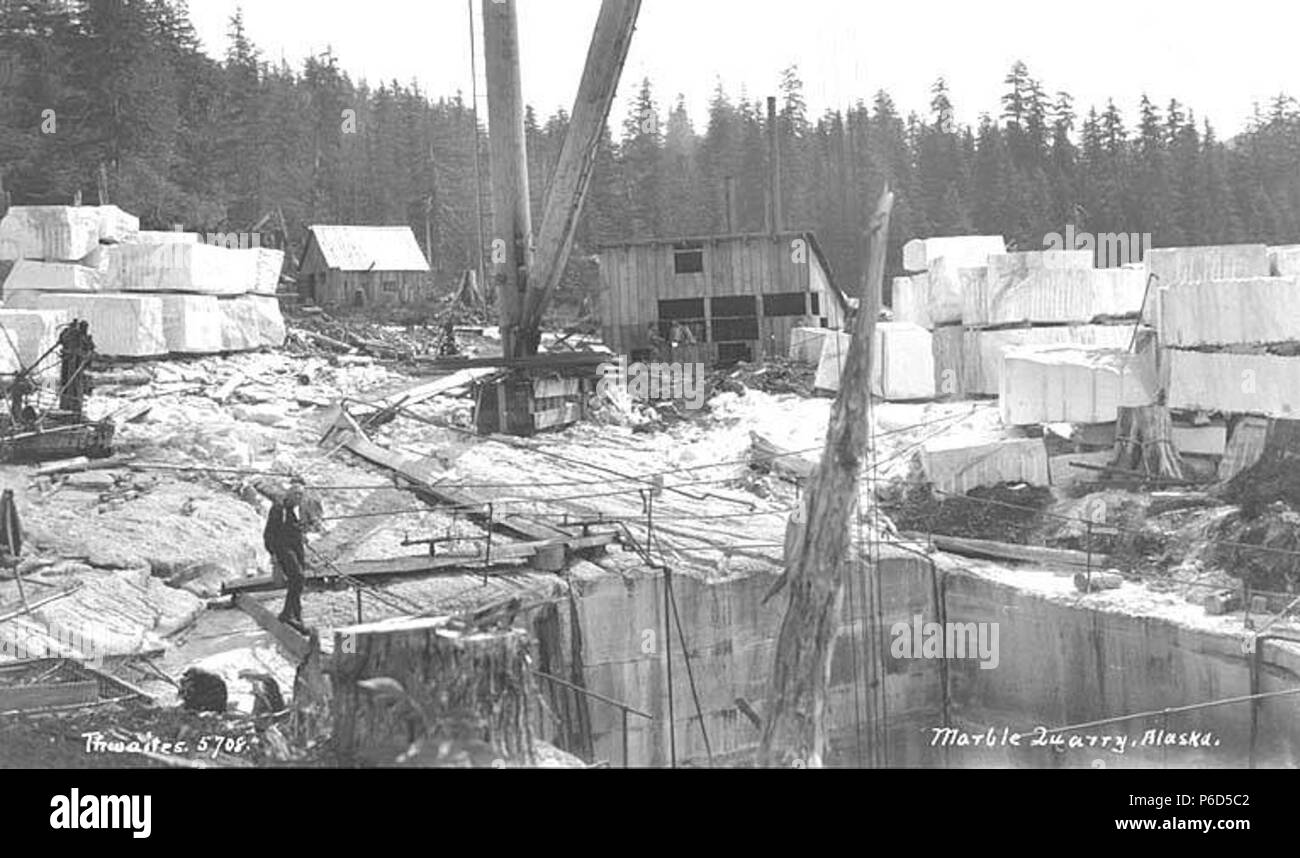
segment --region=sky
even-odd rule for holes
[[[708,100],[719,81],[734,96],[743,90],[751,100],[776,92],[782,68],[797,64],[812,116],[871,98],[879,88],[890,93],[901,112],[927,113],[932,82],[944,76],[960,121],[974,124],[982,113],[998,114],[1005,75],[1015,59],[1023,60],[1048,93],[1069,90],[1080,113],[1113,97],[1132,128],[1143,92],[1163,109],[1174,96],[1213,123],[1221,139],[1244,129],[1255,104],[1266,106],[1279,91],[1300,97],[1300,1],[1235,0],[1230,6],[1161,0],[1096,0],[1064,4],[1030,0],[797,0],[644,0],[612,122],[620,122],[638,81],[648,76],[664,109],[682,93],[698,131],[706,126]],[[246,30],[267,59],[300,67],[303,57],[330,48],[353,80],[417,82],[432,96],[471,93],[470,15],[467,0],[189,0],[191,16],[207,51],[217,57],[225,54],[229,16],[242,5]],[[600,0],[518,0],[524,96],[543,119],[560,107],[571,110]],[[473,0],[475,24],[481,47],[478,0]],[[479,91],[482,100],[482,52],[479,48]]]

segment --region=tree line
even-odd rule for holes
[[[146,228],[247,231],[269,214],[281,213],[299,253],[313,223],[409,224],[445,287],[479,263],[479,232],[491,246],[486,117],[462,93],[434,95],[411,83],[353,81],[332,51],[306,58],[298,67],[268,60],[250,40],[238,13],[229,23],[229,48],[220,60],[204,54],[183,2],[175,0],[18,0],[0,6],[0,177],[16,204],[67,203],[77,191],[90,203],[104,185],[110,201],[140,215]],[[1151,233],[1154,246],[1245,242],[1300,243],[1300,105],[1285,94],[1256,109],[1248,129],[1225,141],[1183,101],[1158,105],[1143,97],[1137,117],[1125,118],[1113,102],[1081,111],[1067,92],[1049,93],[1021,62],[1012,65],[999,107],[971,126],[958,123],[945,80],[934,82],[927,112],[903,114],[883,90],[844,109],[810,115],[797,67],[783,70],[777,90],[785,225],[815,230],[843,289],[853,289],[864,265],[861,232],[886,181],[897,193],[890,241],[891,268],[898,270],[902,244],[913,237],[970,233],[1001,234],[1017,249],[1042,248],[1049,232]],[[734,182],[739,217],[731,232],[761,232],[767,221],[769,161],[765,102],[716,86],[699,129],[679,96],[665,100],[646,80],[624,82],[630,107],[620,128],[606,130],[574,251],[580,262],[604,243],[727,232],[726,184]],[[564,109],[542,118],[530,107],[526,122],[533,207],[539,209],[569,123]],[[566,282],[576,288],[584,266],[573,264]]]

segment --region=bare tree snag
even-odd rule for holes
[[[570,123],[545,202],[534,261],[535,265],[520,324],[525,338],[533,341],[523,346],[528,354],[536,351],[536,338],[547,305],[565,270],[582,209],[590,184],[600,141],[607,122],[630,46],[641,4],[640,0],[604,0],[599,13]]]
[[[1181,458],[1174,445],[1172,421],[1167,406],[1150,406],[1119,409],[1116,436],[1117,454],[1116,467],[1153,476],[1181,480],[1184,476]]]
[[[490,246],[504,355],[508,357],[523,356],[519,346],[519,325],[533,254],[528,172],[516,9],[515,0],[482,0],[482,13],[484,26],[485,68],[488,101],[493,227]]]
[[[850,545],[851,525],[858,501],[857,482],[868,447],[871,412],[870,390],[876,323],[879,312],[893,194],[886,187],[868,230],[868,261],[850,347],[830,421],[824,454],[810,481],[806,501],[808,514],[802,547],[786,574],[789,604],[780,629],[760,751],[760,765],[822,767],[827,747],[825,708],[834,638],[839,628],[843,577],[840,571]]]

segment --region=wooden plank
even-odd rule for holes
[[[59,706],[72,706],[95,703],[99,697],[98,681],[90,680],[73,682],[52,684],[41,684],[0,688],[0,713],[30,711]]]
[[[342,575],[361,579],[382,577],[395,578],[440,575],[483,574],[495,569],[499,575],[503,569],[512,574],[529,568],[521,563],[536,555],[538,551],[548,547],[564,546],[567,552],[590,549],[613,544],[619,538],[615,532],[609,532],[590,536],[493,546],[489,563],[484,555],[446,555],[438,556],[418,555],[372,560],[335,563],[326,571],[308,575],[308,581],[335,581]],[[284,584],[269,575],[224,583],[222,590],[223,595],[284,590]]]
[[[440,486],[429,481],[427,475],[417,470],[418,463],[382,447],[369,440],[345,411],[340,418],[344,425],[336,424],[322,441],[327,445],[339,444],[362,459],[392,471],[409,483],[420,498],[436,505],[449,505],[463,510],[470,519],[482,524],[488,521],[487,508],[489,503],[467,492]],[[529,540],[545,540],[567,537],[565,532],[521,516],[508,514],[492,516],[491,523],[495,526]]]
[[[413,406],[446,392],[471,385],[477,380],[493,374],[495,368],[485,367],[476,369],[461,369],[445,377],[415,385],[392,394],[379,400],[368,403],[381,410],[397,406]]]
[[[904,538],[921,542],[929,541],[939,550],[964,556],[1033,563],[1056,567],[1067,567],[1072,569],[1085,568],[1089,565],[1089,556],[1087,552],[1000,542],[996,541],[935,534],[904,533]],[[1112,560],[1106,555],[1095,553],[1091,555],[1092,568],[1100,568],[1112,565]]]
[[[308,639],[282,622],[258,601],[245,593],[237,593],[234,598],[234,604],[255,620],[261,627],[267,631],[287,650],[299,660],[306,658],[310,645]]]

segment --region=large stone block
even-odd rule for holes
[[[257,275],[252,292],[260,295],[273,296],[277,293],[284,262],[285,253],[281,250],[270,248],[256,248],[248,251],[257,255]]]
[[[1300,277],[1300,245],[1290,245],[1288,246],[1272,247],[1268,249],[1271,272],[1274,276]]]
[[[934,398],[935,393],[935,379],[931,333],[917,325],[895,322],[877,324],[872,384],[872,395],[891,401],[903,401]],[[839,392],[840,376],[847,359],[852,337],[847,334],[837,333],[825,339],[815,382],[816,389]]]
[[[819,363],[822,349],[825,338],[834,332],[827,328],[795,328],[791,330],[788,356],[791,360],[814,365]]]
[[[1300,340],[1300,280],[1294,277],[1260,277],[1256,278],[1184,282],[1160,288],[1156,317],[1162,346],[1186,348],[1211,345],[1260,344],[1280,343]]]
[[[934,326],[962,323],[967,293],[985,288],[988,272],[986,267],[962,266],[943,256],[933,262],[926,278],[926,312]]]
[[[1199,352],[1167,348],[1163,353],[1169,376],[1167,404],[1170,408],[1231,414],[1249,414],[1294,420],[1300,412],[1300,358],[1263,355]]]
[[[101,226],[99,213],[96,207],[44,206],[13,206],[0,221],[0,260],[30,259],[52,261],[73,261],[82,259],[99,244]]]
[[[112,278],[119,290],[136,292],[176,292],[225,296],[243,295],[252,291],[258,283],[259,255],[256,250],[232,249],[210,245],[172,242],[145,244],[136,242],[119,246],[112,262],[114,271]]]
[[[1031,328],[1018,328],[984,331],[967,329],[964,336],[963,387],[966,395],[998,395],[1000,388],[1002,357],[1007,349],[1023,346],[1041,346],[1057,344],[1094,345],[1112,348],[1128,348],[1133,341],[1134,329],[1132,325],[1074,325]]]
[[[258,349],[262,344],[262,323],[257,305],[244,297],[220,298],[218,303],[221,320],[222,351],[227,352],[246,351]]]
[[[1139,313],[1146,278],[1134,269],[1094,269],[1091,251],[1039,251],[990,257],[986,279],[973,281],[964,296],[963,321],[969,326],[996,325],[1023,323],[1087,323],[1099,317],[1121,317]]]
[[[1025,483],[1038,486],[1050,485],[1049,461],[1043,439],[1027,438],[993,438],[971,439],[959,437],[948,437],[928,442],[921,447],[921,465],[926,478],[939,492],[961,496],[976,488],[1007,483]]]
[[[131,243],[150,245],[169,243],[196,244],[202,242],[202,237],[197,233],[175,230],[171,231],[141,231],[131,239]]]
[[[115,244],[134,240],[139,232],[139,218],[124,211],[116,206],[108,205],[95,207],[98,218],[99,228],[99,241]]]
[[[912,323],[928,328],[934,327],[928,309],[929,298],[928,281],[928,274],[921,272],[908,276],[895,277],[892,282],[892,291],[891,306],[894,321]]]
[[[1156,290],[1161,287],[1170,287],[1181,283],[1214,280],[1227,280],[1270,276],[1271,268],[1267,248],[1261,244],[1234,245],[1154,249],[1147,251],[1144,262],[1147,271],[1156,277],[1144,311],[1144,318],[1153,320],[1156,310]]]
[[[258,331],[259,345],[265,347],[278,348],[284,345],[287,334],[287,330],[280,306],[279,299],[271,296],[251,295],[243,299],[251,304],[258,323]]]
[[[1118,408],[1147,406],[1156,403],[1158,389],[1153,350],[1135,354],[1116,349],[1060,345],[1018,348],[1007,351],[1004,357],[999,404],[1003,421],[1006,425],[1028,425],[1050,423],[1106,423],[1118,420]]]
[[[956,236],[912,240],[906,243],[903,250],[904,268],[908,271],[928,271],[936,259],[945,258],[955,267],[984,267],[989,256],[1006,252],[1005,240],[1000,236]]]
[[[71,318],[87,321],[98,354],[113,357],[149,357],[167,354],[167,346],[164,332],[162,302],[158,297],[141,295],[32,292],[19,292],[7,298],[6,306],[15,308],[66,311]]]
[[[51,351],[57,343],[61,329],[69,323],[71,317],[63,310],[27,310],[6,308],[0,310],[0,351],[13,366],[31,369],[35,366],[37,378],[57,377],[59,369],[58,356]]]
[[[1227,426],[1222,423],[1211,423],[1200,426],[1185,426],[1173,425],[1172,430],[1172,438],[1175,449],[1180,453],[1189,455],[1222,456],[1226,448],[1227,440]]]
[[[4,283],[4,294],[21,291],[98,292],[102,286],[101,274],[97,269],[76,263],[39,262],[31,260],[18,260]]]
[[[167,350],[172,353],[183,354],[211,354],[222,352],[222,316],[216,296],[167,293],[158,296],[162,303],[164,331]]]
[[[959,325],[938,327],[932,331],[932,350],[935,374],[935,391],[937,396],[947,398],[960,399],[965,397],[964,378],[964,328]]]

